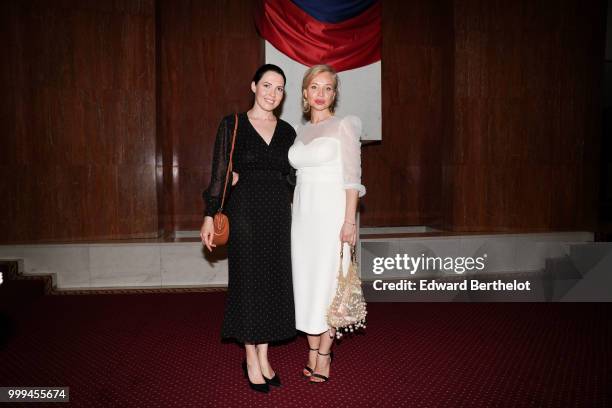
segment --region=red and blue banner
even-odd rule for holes
[[[307,66],[325,63],[334,67],[338,72],[362,67],[381,60],[381,3],[375,0],[262,0],[255,17],[256,24],[261,36],[280,51],[292,59]]]

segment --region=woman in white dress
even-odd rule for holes
[[[295,142],[289,150],[289,160],[292,166],[298,170],[293,202],[291,239],[293,284],[296,315],[296,328],[307,334],[309,346],[308,360],[302,374],[315,384],[328,381],[332,357],[331,348],[335,333],[327,324],[326,313],[337,286],[340,246],[344,245],[344,254],[350,254],[349,246],[354,246],[356,241],[356,213],[358,198],[366,193],[361,181],[360,148],[361,121],[355,116],[348,116],[342,119],[334,116],[334,107],[338,93],[337,89],[338,83],[336,72],[328,65],[317,65],[306,71],[303,80],[303,111],[310,120],[305,125],[298,127]],[[347,263],[350,257],[344,256]]]

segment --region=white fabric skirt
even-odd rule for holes
[[[291,239],[292,267],[296,325],[297,330],[314,335],[325,332],[328,328],[325,315],[337,288],[337,278],[340,256],[340,231],[344,221],[346,197],[341,170],[333,165],[298,169],[297,182],[293,198]],[[349,247],[345,244],[345,272],[350,261]]]

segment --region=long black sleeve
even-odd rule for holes
[[[208,188],[203,192],[203,196],[206,206],[204,216],[212,216],[220,209],[226,174],[229,163],[230,157],[234,120],[234,116],[228,116],[222,120],[218,128],[215,143],[213,154],[213,160],[211,174],[211,179]],[[231,185],[231,178],[228,183],[225,200],[227,202],[229,196]]]
[[[297,178],[295,169],[291,168],[286,176],[287,181],[292,188],[296,186],[296,180]]]
[[[291,187],[292,192],[296,184],[296,180],[297,178],[296,173],[296,169],[293,168],[287,160],[287,162],[283,173],[284,173],[285,176],[287,181]],[[296,133],[294,128],[293,127],[289,127],[290,130],[289,135],[291,142],[291,146],[294,142],[296,137]]]

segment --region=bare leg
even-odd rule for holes
[[[314,371],[316,374],[320,374],[328,378],[330,373],[330,368],[331,356],[328,354],[331,352],[331,348],[333,344],[335,334],[335,330],[331,329],[325,332],[318,336],[320,340],[319,345],[319,350],[316,356],[316,366]],[[312,382],[323,382],[324,380],[313,376],[310,380]]]
[[[257,344],[257,353],[260,369],[261,367],[261,372],[266,378],[271,379],[275,376],[275,372],[272,369],[268,360],[268,343]]]
[[[317,351],[315,351],[319,349],[320,339],[321,339],[320,335],[307,335],[308,342],[309,346],[308,359],[306,366],[314,370],[316,365]],[[302,375],[309,376],[312,374],[308,370],[304,369]]]
[[[259,362],[257,350],[257,345],[245,343],[246,356],[247,368],[248,374],[250,381],[256,384],[264,384],[265,382],[261,370]]]

